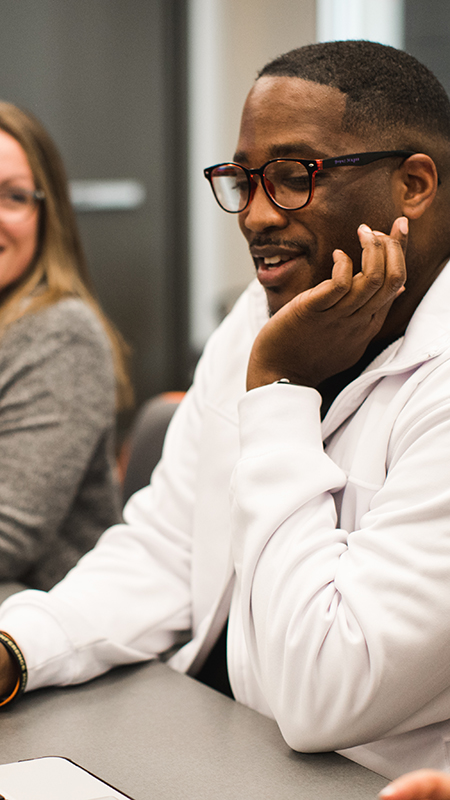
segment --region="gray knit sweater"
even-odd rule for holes
[[[26,316],[11,325],[0,340],[0,580],[19,580],[34,588],[47,589],[56,583],[96,541],[103,530],[120,519],[117,488],[113,476],[114,381],[111,355],[106,336],[94,312],[80,299],[65,299],[41,311]]]

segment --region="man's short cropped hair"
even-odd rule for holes
[[[410,54],[392,47],[373,42],[360,40],[349,40],[318,43],[295,49],[271,61],[259,72],[258,77],[269,76],[297,77],[335,88],[347,95],[346,110],[343,121],[343,130],[351,132],[365,132],[375,128],[383,140],[390,141],[389,129],[416,131],[435,135],[450,140],[450,102],[445,90],[433,73]]]

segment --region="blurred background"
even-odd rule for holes
[[[258,69],[275,56],[294,47],[319,40],[350,38],[374,39],[406,49],[429,66],[450,91],[450,2],[444,0],[194,0],[0,0],[0,97],[34,112],[54,136],[65,160],[89,264],[101,303],[132,346],[137,403],[160,392],[186,389],[205,340],[252,277],[252,264],[234,216],[224,214],[216,205],[202,173],[203,167],[232,157],[237,139],[241,107]]]

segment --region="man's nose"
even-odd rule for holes
[[[248,207],[242,214],[244,226],[254,232],[259,232],[269,227],[285,227],[287,223],[287,213],[273,204],[267,195],[261,183],[260,177],[253,177],[253,190],[251,199]]]

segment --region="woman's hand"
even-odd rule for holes
[[[408,222],[404,216],[394,222],[389,236],[361,225],[358,231],[362,249],[361,271],[354,275],[352,261],[343,251],[335,250],[333,254],[334,265],[331,278],[296,296],[276,313],[265,325],[255,340],[250,357],[247,376],[247,390],[270,383],[285,377],[299,385],[317,387],[326,379],[354,365],[363,355],[368,345],[380,330],[394,301],[404,289],[406,271],[404,254],[407,242]]]
[[[450,775],[443,772],[432,770],[422,769],[405,775],[395,780],[381,791],[379,796],[383,800],[450,800]]]

